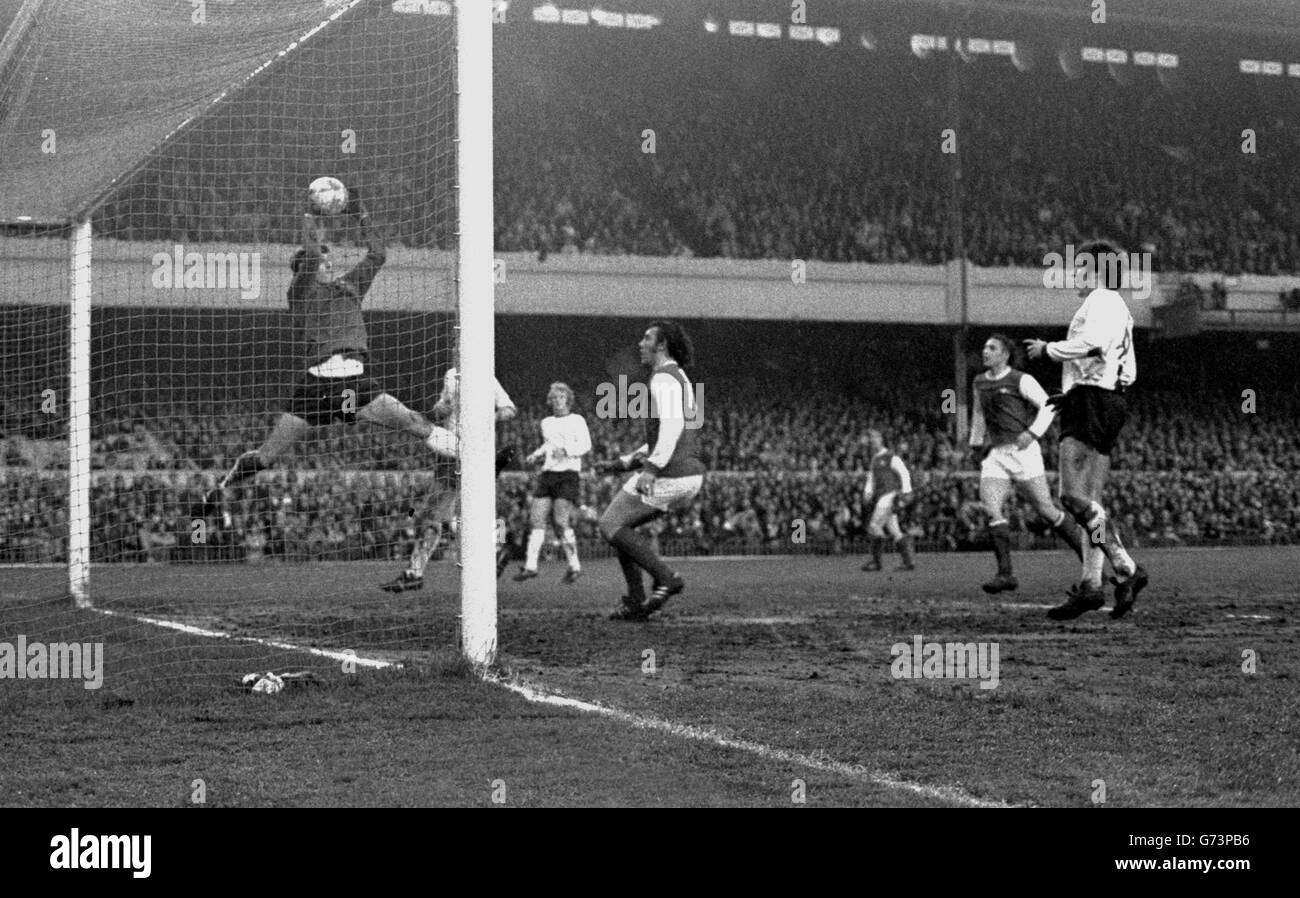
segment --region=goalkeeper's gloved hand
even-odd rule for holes
[[[354,187],[348,187],[348,200],[344,210],[344,214],[360,216],[365,214],[365,211],[361,204],[360,192],[358,188]]]
[[[1066,393],[1057,393],[1055,394],[1049,395],[1046,401],[1046,405],[1055,411],[1059,411],[1066,399]]]

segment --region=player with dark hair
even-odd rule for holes
[[[690,505],[702,487],[705,469],[698,456],[696,433],[702,416],[694,386],[682,368],[693,361],[693,347],[684,329],[674,322],[659,320],[650,324],[638,344],[642,364],[650,369],[651,414],[646,418],[646,442],[621,458],[607,470],[636,471],[617,493],[599,522],[600,534],[615,548],[628,590],[621,607],[610,616],[613,620],[644,621],[684,588],[684,580],[663,562],[646,537],[634,529],[667,513]],[[642,571],[650,572],[654,584],[650,597],[645,595]]]
[[[863,492],[872,511],[868,524],[872,560],[861,566],[862,571],[882,571],[882,555],[886,534],[896,544],[902,560],[898,571],[915,571],[914,552],[911,536],[901,529],[898,512],[906,507],[913,495],[910,474],[903,460],[886,447],[880,430],[874,428],[867,431],[868,448],[872,454],[867,480]]]
[[[1072,547],[1082,560],[1079,532],[1075,521],[1054,505],[1048,486],[1039,441],[1050,427],[1055,416],[1045,391],[1034,377],[1011,366],[1016,347],[1011,338],[999,333],[989,336],[981,350],[985,370],[973,379],[974,398],[969,443],[981,460],[980,499],[990,517],[989,529],[997,562],[997,575],[981,587],[987,593],[994,594],[1019,587],[1011,563],[1009,524],[1003,513],[1005,502],[1014,489],[1027,499],[1039,516]]]
[[[522,581],[537,577],[540,551],[544,542],[547,523],[551,517],[567,560],[567,567],[563,582],[571,585],[581,574],[576,537],[569,518],[580,502],[580,474],[583,455],[591,451],[592,443],[585,419],[574,412],[575,393],[566,383],[557,382],[550,385],[547,399],[554,413],[541,421],[543,444],[526,458],[531,463],[542,462],[543,468],[539,475],[530,506],[530,532],[527,545],[525,563],[513,580]]]
[[[435,428],[425,416],[410,409],[379,386],[366,372],[369,357],[369,342],[361,304],[386,260],[384,244],[353,188],[343,214],[355,217],[367,254],[350,272],[335,278],[324,228],[310,212],[303,214],[303,244],[290,261],[293,274],[287,296],[296,331],[305,344],[304,371],[297,384],[287,412],[282,412],[261,448],[243,453],[194,511],[198,517],[214,513],[226,488],[251,477],[272,465],[313,429],[338,420],[351,425],[361,420],[404,431],[423,440],[436,452],[440,448],[433,443]]]
[[[1140,591],[1149,583],[1148,575],[1126,552],[1114,522],[1109,519],[1101,503],[1112,451],[1128,415],[1123,392],[1137,379],[1133,340],[1133,319],[1120,293],[1102,281],[1102,272],[1113,271],[1114,260],[1122,258],[1114,246],[1101,240],[1084,246],[1076,259],[1084,285],[1078,294],[1084,299],[1071,321],[1066,340],[1050,343],[1037,339],[1025,340],[1030,359],[1046,357],[1062,364],[1062,393],[1048,400],[1061,410],[1060,463],[1060,502],[1084,530],[1082,581],[1070,590],[1068,601],[1049,610],[1051,619],[1068,620],[1106,604],[1101,570],[1108,559],[1114,572],[1115,600],[1110,617],[1119,618],[1130,612]]]

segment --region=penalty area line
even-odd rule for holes
[[[103,615],[123,618],[191,635],[209,638],[217,638],[260,645],[281,650],[304,653],[341,662],[350,662],[361,667],[380,669],[401,666],[396,663],[363,657],[354,653],[328,650],[288,643],[276,640],[247,636],[236,636],[232,634],[167,620],[114,611],[109,609],[92,607],[87,609]]]
[[[628,724],[638,729],[662,732],[680,738],[708,743],[721,748],[746,752],[769,761],[776,761],[843,776],[887,789],[910,792],[923,797],[971,807],[986,808],[1009,808],[1023,806],[979,798],[955,786],[931,786],[906,780],[881,771],[870,771],[863,766],[817,757],[748,740],[730,738],[708,727],[676,723],[652,716],[634,713],[592,702],[548,692],[516,679],[488,673],[484,675],[485,681],[496,684],[523,697],[530,702],[596,714]]]

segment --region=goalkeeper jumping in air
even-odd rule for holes
[[[312,430],[336,420],[352,425],[360,419],[410,433],[424,441],[437,455],[454,457],[438,430],[425,416],[406,407],[366,374],[370,349],[361,304],[387,257],[381,236],[373,228],[355,190],[351,190],[343,214],[354,217],[368,251],[360,263],[344,275],[335,278],[323,227],[310,212],[303,214],[303,244],[291,261],[293,276],[287,296],[295,327],[305,345],[304,367],[286,413],[282,412],[261,448],[243,453],[196,510],[198,517],[215,513],[224,490],[271,466]]]

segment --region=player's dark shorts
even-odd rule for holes
[[[1127,406],[1125,398],[1121,393],[1094,386],[1076,386],[1067,393],[1061,411],[1061,437],[1073,437],[1104,455],[1110,454],[1127,419]]]
[[[322,378],[305,372],[295,387],[289,410],[292,415],[303,419],[314,427],[321,427],[336,420],[355,425],[357,412],[363,408],[384,391],[374,379],[363,375],[355,377]]]
[[[580,504],[580,487],[579,473],[572,471],[560,471],[558,472],[544,472],[540,473],[534,493],[534,498],[565,499],[575,505]]]

